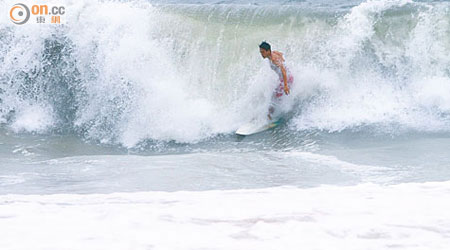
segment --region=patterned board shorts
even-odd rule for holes
[[[273,98],[278,99],[284,95],[284,83],[283,79],[280,79],[278,87],[275,90],[273,96]],[[288,75],[287,78],[287,83],[290,90],[294,79],[292,75]]]

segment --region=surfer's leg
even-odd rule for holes
[[[274,92],[272,96],[271,101],[269,108],[268,118],[271,120],[272,120],[272,118],[277,116],[278,115],[280,103],[282,98],[282,94],[278,93],[279,92]]]
[[[273,106],[270,106],[268,112],[269,110],[268,116],[269,120],[272,120],[272,114],[273,114],[275,109],[274,108]]]

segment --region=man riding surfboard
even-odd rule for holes
[[[264,41],[259,46],[261,55],[264,59],[267,58],[269,59],[270,66],[277,74],[279,78],[279,83],[274,92],[272,96],[272,103],[269,108],[269,112],[268,117],[271,121],[272,115],[275,111],[274,106],[279,104],[280,100],[283,95],[283,93],[287,95],[290,93],[290,88],[293,82],[293,77],[287,69],[285,65],[285,61],[281,52],[277,51],[271,51],[271,45]]]

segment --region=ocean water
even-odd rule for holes
[[[0,249],[300,249],[447,249],[450,244],[450,15],[450,3],[446,1],[371,0],[237,1],[183,0],[129,1],[69,0],[45,2],[66,6],[65,25],[24,24],[16,25],[10,21],[8,12],[15,0],[0,1],[3,13],[0,17],[0,220]],[[235,130],[252,119],[265,117],[277,77],[259,54],[258,44],[264,40],[284,54],[287,66],[295,78],[291,92],[281,107],[285,113],[285,122],[275,129],[247,137],[234,136]]]

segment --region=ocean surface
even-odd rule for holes
[[[368,1],[340,0],[233,1],[189,0],[122,1],[79,0],[45,1],[49,5],[63,5],[66,10],[63,25],[35,24],[14,25],[9,18],[9,10],[17,1],[5,0],[0,3],[0,187],[0,249],[107,249],[111,250],[244,249],[379,250],[383,249],[448,250],[450,245],[450,70],[450,1],[378,0]],[[286,121],[279,127],[253,136],[239,137],[233,131],[253,119],[266,117],[272,92],[278,83],[277,76],[258,52],[261,41],[268,41],[274,50],[282,51],[295,83],[281,107]]]

